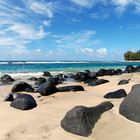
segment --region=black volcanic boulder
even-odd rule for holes
[[[58,90],[55,85],[50,83],[51,82],[46,82],[44,83],[43,83],[38,87],[37,92],[39,93],[43,96],[47,96],[55,93],[59,91]]]
[[[27,80],[33,81],[37,81],[39,79],[35,77],[32,77]]]
[[[116,75],[121,75],[123,71],[121,70],[123,69],[116,69],[115,72]]]
[[[43,74],[43,76],[49,77],[47,76],[53,76],[49,73],[51,72],[45,71]]]
[[[19,92],[23,91],[28,92],[34,92],[34,90],[31,85],[25,82],[20,82],[16,84],[15,84],[12,89],[12,92]]]
[[[125,68],[124,73],[131,73],[136,71],[135,67],[131,66],[133,65],[129,65]]]
[[[61,122],[61,126],[65,131],[78,135],[87,137],[92,133],[92,129],[93,129],[96,123],[101,116],[102,114],[103,113],[108,110],[112,109],[114,105],[110,102],[104,102],[94,107],[77,106],[72,109],[71,110],[67,112],[65,116]]]
[[[6,74],[4,74],[1,78],[1,82],[5,84],[7,84],[11,83],[15,81],[12,77]]]
[[[85,72],[80,72],[76,73],[76,74],[74,78],[75,80],[80,81],[84,81],[88,79],[89,79],[89,74]]]
[[[18,96],[17,96],[13,101],[10,106],[15,108],[18,109],[23,110],[27,110],[35,108],[37,105],[36,101],[35,100],[31,95],[26,94],[22,94]]]
[[[58,90],[60,92],[75,91],[84,91],[84,88],[82,86],[78,85],[73,85],[75,86],[71,86],[59,87]]]
[[[119,111],[121,115],[122,115],[128,119],[133,121],[138,122],[140,123],[140,84],[136,84],[138,85],[134,85],[131,90],[130,92],[125,98],[120,105]]]
[[[46,82],[46,79],[42,77],[39,77],[35,83],[35,85],[39,85]]]
[[[88,82],[88,85],[91,86],[95,86],[107,83],[110,81],[103,79],[99,79],[97,80]]]
[[[135,72],[140,72],[140,66],[138,66],[135,68]]]
[[[62,81],[58,79],[60,78],[57,77],[50,77],[45,81],[48,82],[53,85],[57,85],[62,83],[63,79]]]
[[[127,84],[129,83],[130,79],[126,80],[127,79],[124,79],[119,81],[118,85],[122,85]]]
[[[94,79],[92,80],[97,79],[97,73],[95,72],[91,72],[87,74],[89,74],[89,79]]]
[[[105,70],[107,69],[101,69],[97,72],[97,76],[100,76],[111,75],[111,76],[115,74],[115,70],[113,69]]]
[[[107,99],[114,98],[122,98],[126,96],[127,96],[126,91],[124,89],[120,89],[112,92],[107,93],[104,97],[105,98],[109,98]]]

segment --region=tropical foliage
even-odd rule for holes
[[[136,60],[140,60],[140,50],[135,52],[129,51],[124,54],[124,59],[130,61],[130,60],[135,61]]]

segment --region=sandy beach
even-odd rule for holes
[[[38,105],[37,107],[31,110],[27,111],[22,111],[15,109],[11,107],[9,102],[3,102],[6,95],[10,92],[13,85],[8,85],[0,86],[0,111],[1,109],[0,118],[0,127],[1,125],[0,138],[2,140],[60,140],[113,140],[119,140],[117,139],[126,140],[137,140],[140,136],[139,130],[140,128],[140,124],[131,121],[120,115],[118,110],[119,106],[123,99],[124,98],[118,99],[106,99],[102,97],[108,92],[113,91],[121,88],[125,89],[128,94],[130,92],[131,88],[134,84],[140,83],[140,73],[133,73],[129,74],[125,74],[117,76],[104,76],[103,78],[111,81],[108,83],[93,87],[87,85],[83,83],[71,82],[65,82],[58,86],[73,85],[82,85],[85,89],[85,91],[73,92],[66,92],[56,93],[52,95],[45,97],[39,97],[39,93],[30,93],[35,99]],[[92,131],[92,134],[88,137],[83,137],[72,134],[65,131],[61,128],[60,123],[67,111],[68,111],[75,106],[79,105],[83,105],[89,107],[97,105],[104,101],[110,101],[114,104],[114,108],[104,113],[98,121]],[[119,80],[124,79],[130,79],[131,79],[128,85],[117,85]]]

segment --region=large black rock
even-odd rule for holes
[[[20,82],[16,84],[15,84],[12,89],[12,92],[19,92],[23,91],[28,92],[34,92],[34,90],[31,85],[25,82]]]
[[[123,71],[121,70],[123,69],[118,69],[116,70],[115,71],[115,75],[121,75]]]
[[[50,72],[46,71],[43,73],[43,76],[52,76]]]
[[[131,73],[136,71],[135,67],[131,66],[133,65],[129,65],[125,68],[124,73]]]
[[[110,81],[103,79],[99,79],[97,80],[88,82],[88,85],[91,86],[96,86],[102,84],[108,83]]]
[[[104,102],[94,107],[88,107],[90,108],[83,106],[77,106],[72,109],[71,110],[67,112],[65,116],[61,122],[61,125],[64,130],[71,133],[78,135],[87,137],[88,136],[92,133],[92,129],[93,129],[97,121],[104,112],[113,108],[114,105],[110,102]]]
[[[140,65],[135,68],[135,72],[140,72]]]
[[[111,75],[111,76],[115,74],[115,70],[113,69],[105,70],[107,69],[101,69],[97,72],[97,76],[100,76]]]
[[[130,79],[126,80],[127,79],[124,79],[119,81],[118,85],[122,85],[127,84],[129,83]]]
[[[71,86],[59,87],[58,90],[60,92],[75,91],[84,91],[84,88],[82,86],[78,85],[73,85],[75,86]]]
[[[80,72],[76,73],[76,74],[74,78],[75,80],[80,81],[84,81],[88,79],[89,79],[89,73],[83,72]]]
[[[122,102],[120,105],[119,111],[121,115],[122,115],[130,120],[137,122],[139,122],[140,124],[140,84],[136,84],[138,85],[134,85],[132,88],[130,92]]]
[[[105,98],[121,98],[127,96],[126,91],[124,89],[120,89],[112,92],[107,93],[104,97]]]
[[[42,77],[39,77],[35,83],[35,85],[39,85],[46,82],[46,79]]]
[[[5,84],[7,84],[11,83],[15,81],[12,77],[6,74],[4,74],[1,78],[1,82]]]
[[[37,105],[35,99],[30,95],[24,94],[20,94],[22,95],[17,96],[10,105],[11,106],[17,109],[23,110],[27,110],[35,108]]]
[[[44,83],[43,83],[38,87],[37,92],[41,94],[43,96],[51,95],[52,94],[58,92],[58,90],[55,85],[50,83],[51,82],[46,82]]]

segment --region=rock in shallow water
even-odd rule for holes
[[[16,97],[13,101],[10,106],[15,108],[18,109],[23,110],[27,110],[35,108],[37,105],[35,100],[31,95],[25,94],[20,94],[20,95]]]
[[[128,119],[133,121],[138,122],[140,123],[140,84],[136,84],[138,85],[134,85],[131,90],[130,92],[122,102],[120,105],[119,111],[121,115],[122,115]]]
[[[127,96],[126,91],[124,89],[120,89],[112,92],[107,93],[104,97],[105,98],[121,98]]]
[[[61,126],[65,131],[78,135],[87,137],[88,136],[92,133],[92,129],[93,129],[97,121],[104,112],[113,108],[114,105],[110,102],[104,102],[94,107],[77,106],[72,109],[71,110],[67,112],[65,116],[61,122]]]

